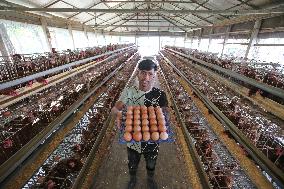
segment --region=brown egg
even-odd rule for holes
[[[141,127],[139,126],[134,126],[133,130],[135,131],[133,132],[140,132],[141,131]]]
[[[134,122],[136,120],[140,120],[140,115],[134,114]]]
[[[162,140],[166,140],[168,137],[168,136],[167,132],[162,132],[160,133],[160,137]]]
[[[139,120],[134,120],[134,126],[140,126],[141,125],[141,121]]]
[[[124,140],[128,142],[131,141],[132,137],[131,133],[127,132],[125,132],[124,135]]]
[[[142,136],[141,132],[134,132],[133,135],[133,139],[138,142],[139,141],[141,141],[142,137]]]
[[[150,126],[157,125],[157,120],[155,118],[151,118],[149,124],[150,122]]]
[[[148,119],[148,115],[146,114],[142,114],[142,121],[144,119]]]
[[[139,112],[141,108],[139,107],[141,106],[135,106],[134,108],[134,112],[135,110],[139,110]]]
[[[153,106],[149,106],[148,109],[149,113],[151,110],[153,112],[154,111],[154,107]]]
[[[140,110],[135,109],[134,111],[134,115],[140,115]]]
[[[134,116],[131,114],[132,115],[128,115],[127,114],[126,119],[131,119],[132,121]]]
[[[146,141],[150,140],[150,136],[151,136],[149,132],[144,132],[143,135],[143,140]]]
[[[155,112],[158,113],[162,113],[162,108],[161,110],[160,106],[156,106],[158,107],[155,107]]]
[[[132,132],[133,130],[132,126],[129,126],[129,125],[125,127],[125,131],[128,132]]]
[[[158,121],[161,120],[165,120],[165,119],[164,115],[157,115],[157,119]]]
[[[158,125],[165,126],[165,120],[158,120]]]
[[[154,125],[150,127],[150,132],[154,132],[158,131],[158,127],[155,125]]]
[[[144,132],[148,132],[149,131],[149,127],[147,126],[142,126],[142,131]]]
[[[156,119],[156,117],[155,113],[149,113],[149,119]]]
[[[133,111],[134,107],[133,109],[133,106],[127,106],[127,111]]]
[[[144,114],[148,115],[148,111],[146,110],[147,111],[143,110],[141,112],[142,116]]]
[[[149,121],[147,119],[143,119],[142,122],[142,126],[148,126],[149,125]]]
[[[141,111],[147,111],[147,107],[144,105],[141,106]]]
[[[151,139],[155,141],[159,140],[159,133],[157,132],[153,132],[151,135]]]
[[[133,121],[131,120],[133,119],[126,119],[125,123],[127,127],[128,126],[132,126]]]
[[[165,132],[167,130],[166,126],[162,125],[160,125],[159,124],[158,129],[160,132]]]
[[[133,115],[133,111],[127,111],[126,115],[128,116],[129,115]]]
[[[163,113],[156,113],[157,119],[160,118],[164,118],[164,117]]]

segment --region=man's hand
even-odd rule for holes
[[[115,106],[111,109],[111,113],[116,116],[119,111]]]

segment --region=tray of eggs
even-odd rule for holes
[[[173,137],[173,133],[170,127],[168,116],[163,110],[163,108],[150,106],[151,107],[141,106],[127,106],[127,108],[123,109],[122,113],[117,115],[116,123],[119,124],[120,128],[119,143],[123,143],[146,142],[172,142],[174,141]]]

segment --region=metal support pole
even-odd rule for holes
[[[9,61],[9,55],[4,43],[3,37],[1,36],[1,32],[0,34],[0,51],[2,56],[6,58],[3,58],[7,61]]]
[[[245,57],[246,59],[248,55],[251,48],[251,46],[253,46],[256,42],[257,36],[261,25],[261,21],[263,20],[257,20],[254,25],[254,28],[252,30],[250,40],[248,45],[247,48],[245,55]]]
[[[231,27],[233,26],[229,25],[227,28],[225,36],[223,43],[222,52],[221,53],[221,57],[222,57],[224,52],[225,46],[229,37],[229,32],[231,31]]]
[[[75,49],[75,44],[73,35],[72,31],[72,27],[71,24],[68,24],[68,29],[71,39],[72,39],[73,49]]]
[[[87,40],[87,46],[90,47],[90,44],[87,32],[87,30],[86,26],[83,27],[84,31],[84,34]]]
[[[203,32],[204,29],[202,27],[200,30],[200,34],[198,38],[198,49],[200,46],[201,40]]]
[[[211,44],[212,38],[211,34],[213,33],[214,29],[215,28],[211,28],[209,36],[209,41],[208,46],[206,51],[208,52]]]
[[[51,40],[51,36],[48,28],[47,27],[47,23],[45,18],[40,18],[41,23],[42,27],[42,28],[44,32],[45,39],[48,46],[48,49],[51,53],[52,47]]]
[[[159,52],[161,49],[161,44],[160,35],[160,31],[159,33]]]

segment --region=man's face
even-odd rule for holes
[[[154,79],[156,75],[156,73],[154,69],[148,71],[146,70],[138,70],[139,87],[140,90],[145,91],[149,91],[151,89],[154,82]]]

